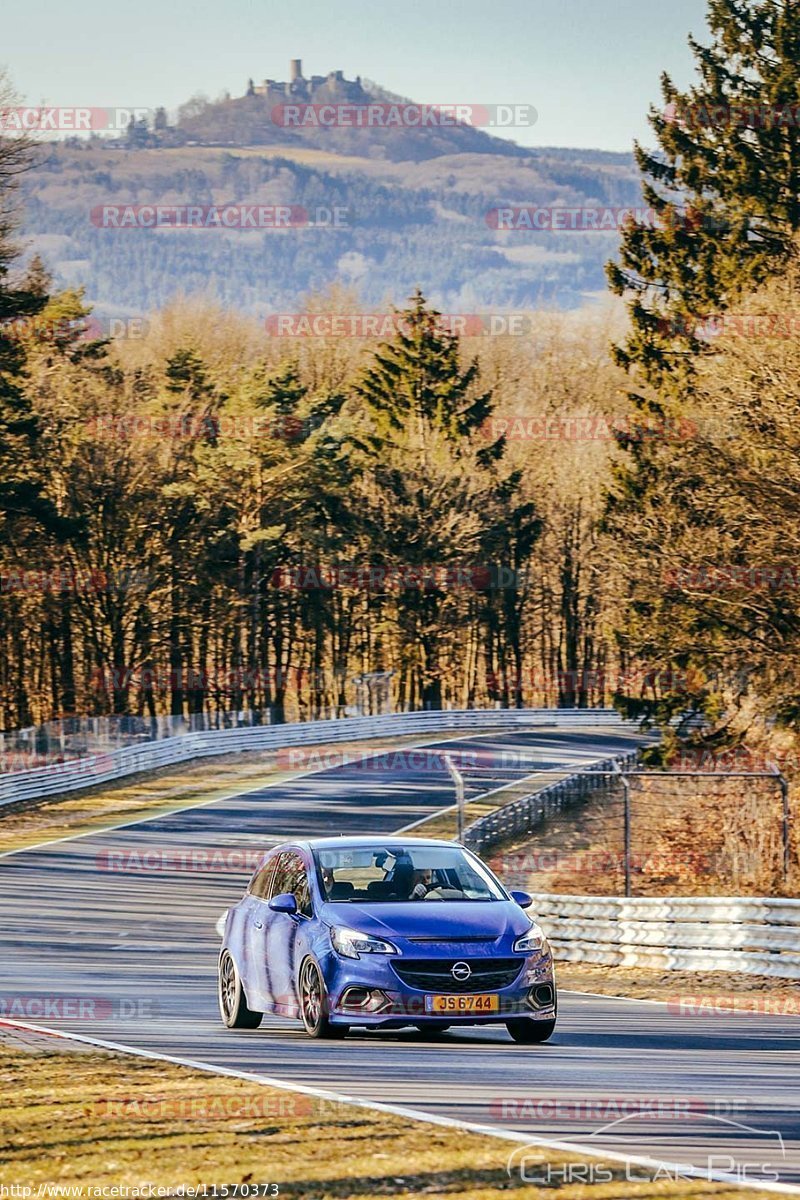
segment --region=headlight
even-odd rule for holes
[[[399,954],[397,948],[390,943],[348,928],[334,927],[331,930],[331,941],[337,952],[345,957],[357,959],[363,954]]]
[[[532,953],[537,952],[547,956],[552,952],[548,941],[540,927],[536,925],[532,925],[529,931],[515,940],[513,948],[516,952]]]

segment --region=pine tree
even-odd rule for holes
[[[643,178],[643,197],[652,217],[630,223],[624,232],[619,263],[609,263],[608,276],[613,291],[628,298],[633,330],[625,346],[617,349],[618,362],[629,369],[636,368],[647,382],[657,385],[702,347],[695,333],[698,319],[727,307],[790,255],[795,234],[800,230],[800,2],[794,0],[709,0],[708,21],[713,40],[707,47],[690,38],[699,73],[698,83],[681,93],[666,72],[662,77],[663,110],[651,109],[649,120],[659,147],[654,151],[635,145],[635,156]]]
[[[18,224],[16,189],[20,175],[34,164],[34,146],[24,137],[0,137],[0,528],[7,538],[17,522],[40,524],[56,529],[59,523],[55,510],[44,494],[44,482],[37,464],[36,446],[39,435],[39,425],[25,390],[25,340],[32,325],[47,303],[46,288],[48,281],[37,259],[27,277],[14,279],[11,273],[19,255],[14,239]],[[15,100],[9,84],[0,72],[0,111]]]
[[[491,391],[482,391],[477,361],[462,367],[458,337],[441,328],[440,315],[418,290],[402,315],[397,336],[378,350],[354,392],[362,402],[369,431],[356,439],[364,475],[361,503],[366,539],[378,565],[399,573],[394,601],[376,597],[372,617],[377,628],[384,611],[391,607],[405,647],[400,699],[411,707],[441,708],[444,694],[442,651],[459,624],[467,625],[469,612],[479,611],[484,624],[507,628],[513,648],[517,644],[520,619],[518,577],[504,578],[496,591],[492,566],[518,568],[520,551],[526,555],[541,531],[532,506],[518,503],[519,474],[497,471],[506,446],[502,436],[488,445],[480,433],[495,407]]]
[[[638,656],[669,679],[677,667],[683,680],[695,665],[704,666],[697,638],[691,653],[678,654],[666,623],[667,614],[645,581],[659,578],[673,545],[687,525],[710,536],[720,518],[714,510],[699,511],[692,501],[706,467],[692,451],[693,389],[697,363],[714,348],[698,326],[706,317],[724,312],[792,257],[800,224],[800,3],[796,0],[708,0],[709,46],[689,39],[699,70],[696,84],[682,93],[666,73],[662,78],[663,110],[650,109],[657,150],[634,147],[651,219],[631,222],[623,233],[619,262],[608,264],[610,288],[627,299],[632,328],[624,345],[615,348],[615,358],[627,370],[637,392],[631,396],[645,434],[618,438],[630,455],[617,471],[604,525],[615,537],[629,592],[619,636],[623,653]],[[665,721],[691,703],[710,712],[719,702],[707,689],[667,689],[659,697],[617,697],[627,711]],[[708,643],[721,633],[711,612],[706,614]]]
[[[476,361],[461,371],[458,337],[441,328],[439,312],[429,306],[418,288],[404,313],[397,337],[378,352],[356,391],[371,412],[394,433],[411,429],[419,435],[418,448],[424,449],[427,430],[435,430],[456,446],[461,438],[468,438],[484,425],[493,408],[490,393],[475,393],[479,373]],[[504,443],[499,439],[481,452],[481,461],[487,462],[502,456]]]

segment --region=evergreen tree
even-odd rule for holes
[[[393,432],[408,431],[409,427],[417,432],[419,448],[424,450],[426,430],[436,430],[456,446],[461,438],[468,438],[483,426],[492,411],[491,393],[475,393],[479,374],[477,362],[472,362],[463,372],[460,367],[458,337],[440,328],[438,311],[428,307],[421,291],[417,289],[409,307],[402,315],[401,327],[395,339],[378,352],[356,391],[373,414]],[[500,439],[480,453],[483,462],[502,456],[504,442]]]
[[[643,177],[643,195],[653,219],[630,222],[623,235],[619,261],[607,265],[611,290],[627,298],[632,328],[625,343],[614,350],[637,390],[631,399],[640,416],[640,431],[618,438],[630,455],[617,471],[606,514],[606,527],[615,537],[629,593],[619,634],[623,655],[642,656],[669,681],[676,667],[685,681],[687,668],[704,665],[697,638],[690,653],[678,654],[665,626],[666,611],[644,581],[659,578],[672,546],[686,525],[710,536],[720,518],[713,508],[701,510],[692,502],[707,466],[692,451],[693,383],[699,358],[713,351],[713,342],[702,335],[701,320],[724,312],[792,256],[800,222],[800,4],[795,0],[709,0],[710,46],[689,39],[699,70],[696,84],[682,93],[667,74],[662,77],[663,110],[651,109],[650,122],[659,147],[652,152],[637,144],[634,152]],[[665,721],[690,703],[711,712],[720,700],[707,688],[668,687],[659,695],[617,697],[627,711]],[[711,642],[719,632],[713,612],[706,613],[706,632]]]
[[[659,146],[654,152],[635,144],[635,156],[643,178],[643,194],[652,219],[631,222],[624,232],[619,263],[608,264],[611,289],[630,298],[631,336],[616,353],[621,365],[639,370],[646,381],[658,385],[679,364],[686,364],[685,352],[702,348],[695,332],[698,319],[724,308],[763,279],[790,254],[795,233],[800,229],[800,3],[796,0],[709,0],[708,21],[713,40],[707,47],[690,38],[700,78],[687,92],[679,91],[667,73],[662,76],[663,110],[651,109],[649,120]]]
[[[37,259],[28,275],[15,280],[11,273],[20,253],[13,239],[17,228],[16,188],[20,175],[33,165],[34,146],[24,137],[0,136],[0,532],[10,538],[15,524],[32,522],[57,528],[58,520],[54,507],[44,496],[44,485],[36,450],[40,429],[25,389],[25,342],[33,324],[46,305],[48,280]],[[14,98],[7,80],[0,73],[0,111],[11,104]]]
[[[442,654],[447,641],[477,608],[485,625],[508,623],[511,641],[516,643],[520,618],[517,575],[508,578],[509,561],[517,565],[519,547],[528,553],[540,530],[532,506],[518,504],[519,475],[508,471],[503,479],[496,468],[506,448],[502,436],[488,445],[480,433],[494,408],[491,391],[481,391],[477,360],[462,368],[458,338],[441,328],[439,314],[417,290],[402,318],[396,338],[379,349],[354,392],[363,403],[369,429],[357,442],[362,452],[364,532],[378,565],[397,572],[395,614],[405,648],[401,694],[410,707],[441,708],[443,699]],[[386,603],[378,596],[373,617],[378,625]],[[502,600],[492,588],[509,589]],[[504,532],[507,521],[514,535]]]

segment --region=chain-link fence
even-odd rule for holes
[[[269,714],[250,712],[180,716],[163,715],[152,717],[129,715],[79,716],[67,717],[24,729],[0,733],[0,773],[29,770],[94,754],[105,754],[117,749],[151,742],[191,732],[269,724]]]
[[[800,891],[800,839],[793,823],[791,793],[785,780],[778,773],[696,773],[609,769],[599,763],[593,772],[571,777],[518,802],[467,831],[466,843],[480,850],[508,885],[529,891],[618,896],[701,895],[797,895]]]

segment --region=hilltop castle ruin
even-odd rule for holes
[[[363,100],[365,95],[359,75],[354,81],[345,80],[342,70],[330,71],[327,76],[312,75],[310,79],[304,79],[302,72],[302,63],[300,59],[291,59],[290,64],[289,81],[285,82],[267,78],[258,86],[250,78],[245,95],[264,96],[277,101],[289,97],[300,100],[310,101],[317,98],[323,100],[334,98],[355,101]]]

